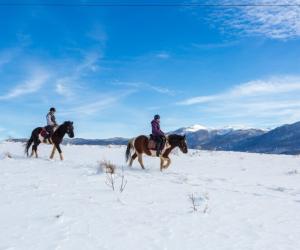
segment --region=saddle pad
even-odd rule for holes
[[[48,134],[46,130],[44,128],[40,133],[41,136],[45,138]]]

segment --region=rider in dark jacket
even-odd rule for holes
[[[56,110],[53,106],[49,111],[46,117],[47,121],[47,126],[45,127],[46,131],[50,134],[49,135],[47,138],[44,139],[48,139],[49,143],[53,144],[52,143],[51,138],[54,132],[54,128],[57,126],[56,119],[54,113],[55,115]]]
[[[164,146],[165,138],[165,134],[160,128],[160,117],[159,115],[155,115],[154,118],[151,123],[152,127],[152,136],[153,138],[156,142],[156,155],[159,156]]]

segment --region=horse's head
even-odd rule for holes
[[[74,138],[74,129],[73,122],[69,121],[65,122],[64,124],[66,127],[66,132],[70,138]]]
[[[178,146],[182,153],[188,153],[188,148],[186,140],[186,136],[184,135],[179,135],[173,134],[168,136],[168,140],[171,146],[177,147]]]

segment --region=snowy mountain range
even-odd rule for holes
[[[254,128],[240,127],[235,126],[216,129],[217,128],[210,128],[200,125],[195,125],[188,127],[178,129],[168,133],[184,134],[186,135],[189,148],[196,149],[210,150],[227,151],[252,152],[261,153],[286,154],[300,154],[300,122],[289,125],[284,125],[271,130],[266,130]],[[84,139],[80,138],[70,139],[65,139],[64,144],[83,145],[126,145],[129,139],[127,138],[115,137],[117,138],[103,139]],[[23,139],[19,140],[13,140],[16,141],[26,141]]]
[[[266,133],[265,130],[249,128],[245,128],[227,127],[219,129],[212,129],[197,125],[193,125],[193,126],[185,128],[181,128],[170,133],[185,134],[190,148],[198,149],[213,150],[232,150],[235,145],[243,140],[262,135]]]
[[[251,128],[243,128],[229,127],[221,129],[208,129],[202,126],[196,125],[186,128],[182,128],[175,131],[173,133],[186,134],[190,149],[191,148],[210,150],[238,151],[241,152],[267,153],[278,154],[300,154],[300,122],[297,122],[289,125],[284,125],[271,130],[267,130]]]

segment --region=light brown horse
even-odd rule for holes
[[[126,162],[130,161],[128,166],[132,166],[133,161],[137,158],[143,170],[145,168],[143,163],[142,154],[150,156],[157,157],[155,148],[149,149],[149,139],[146,135],[141,135],[129,141],[127,146],[126,155]],[[171,163],[169,156],[170,152],[177,147],[184,153],[188,153],[188,149],[186,141],[186,137],[181,135],[172,134],[167,136],[166,137],[166,142],[163,150],[160,156],[160,170],[168,168]]]

